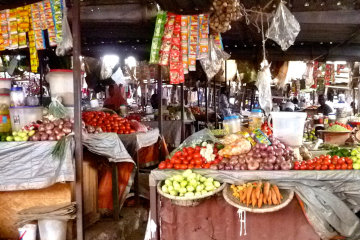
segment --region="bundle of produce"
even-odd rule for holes
[[[239,1],[235,0],[214,0],[212,6],[213,4],[212,9],[213,11],[211,15],[210,22],[210,27],[213,31],[221,33],[223,33],[231,29],[231,22],[234,21],[238,20],[241,18],[242,14],[241,15],[240,5]]]
[[[305,132],[303,136],[304,140],[304,141],[308,142],[312,142],[316,140],[317,140],[315,129],[312,129],[310,132],[306,133]]]
[[[233,196],[237,198],[241,203],[246,204],[247,208],[249,206],[261,208],[264,205],[278,205],[282,203],[283,197],[279,189],[276,184],[271,184],[268,182],[259,182],[255,182],[244,184],[240,186],[231,185],[232,192]]]
[[[225,145],[225,147],[219,151],[219,155],[225,157],[237,156],[240,155],[248,153],[251,149],[251,144],[243,135],[237,134],[230,134],[221,139],[221,143]]]
[[[269,126],[267,121],[265,121],[261,126],[261,131],[267,135],[267,136],[271,136],[272,135],[272,131],[270,127]]]
[[[327,153],[331,156],[345,157],[349,157],[353,154],[352,153],[351,149],[346,148],[332,147],[331,147],[329,152]]]
[[[194,173],[189,169],[180,174],[173,176],[170,178],[166,179],[164,183],[161,187],[161,191],[166,194],[170,194],[172,196],[176,196],[188,198],[189,197],[199,197],[203,196],[215,191],[221,186],[220,182],[216,181],[212,178],[208,178],[204,177],[199,174]]]
[[[88,112],[84,112],[82,115],[83,120],[85,123],[88,129],[89,133],[95,133],[96,131],[100,132],[100,128],[103,132],[114,132],[120,134],[131,134],[136,132],[131,126],[130,121],[127,119],[121,117],[116,114],[112,114],[99,111],[90,111]]]
[[[1,135],[1,141],[5,141],[9,142],[14,141],[19,142],[23,141],[27,141],[35,134],[35,130],[22,130],[20,131],[14,131],[14,132]]]
[[[292,163],[295,159],[293,150],[291,147],[287,146],[276,139],[270,136],[271,145],[267,145],[262,143],[258,143],[247,153],[224,158],[218,165],[217,168],[220,170],[288,170],[292,169]]]
[[[303,161],[295,161],[294,164],[294,170],[352,170],[353,168],[353,161],[352,159],[348,157],[343,157],[326,155],[322,155],[309,160]]]
[[[348,132],[348,131],[352,131],[352,127],[350,125],[346,124],[340,123],[336,121],[335,123],[330,123],[328,129],[327,127],[326,131],[337,132],[341,132],[345,131]]]
[[[216,165],[222,160],[222,156],[219,156],[218,152],[223,146],[220,144],[205,141],[199,144],[194,147],[183,147],[182,149],[175,152],[172,157],[167,159],[159,164],[159,169],[181,169],[186,170],[184,169],[201,168],[211,168],[216,169]]]

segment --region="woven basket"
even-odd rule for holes
[[[203,200],[214,195],[218,193],[224,189],[226,185],[225,183],[221,184],[221,186],[213,191],[206,194],[200,196],[188,197],[173,196],[169,194],[163,192],[161,188],[164,182],[165,181],[159,181],[158,185],[157,186],[157,190],[159,194],[169,199],[171,199],[171,202],[176,205],[181,206],[191,207],[196,206]]]
[[[274,205],[268,206],[270,205],[264,205],[260,208],[259,209],[256,205],[254,208],[251,206],[248,207],[244,204],[239,201],[239,199],[233,196],[233,192],[229,185],[227,184],[224,189],[223,194],[224,199],[231,205],[235,207],[248,212],[259,213],[263,213],[274,212],[279,210],[285,207],[290,203],[294,196],[294,191],[292,190],[283,189],[279,189],[283,197],[282,203],[278,205]]]

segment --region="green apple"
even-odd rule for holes
[[[197,187],[198,183],[198,181],[194,179],[191,179],[189,183],[189,184],[195,188]]]
[[[28,132],[28,136],[30,137],[34,135],[36,132],[35,130],[32,130]]]
[[[18,142],[22,141],[22,137],[18,136],[15,136],[14,139],[17,143]]]
[[[7,141],[9,142],[14,141],[14,137],[12,136],[7,136],[6,138],[6,142]]]
[[[168,189],[169,188],[165,185],[162,186],[162,191],[165,193],[169,193]]]
[[[201,191],[201,193],[202,195],[207,194],[207,191],[205,189]]]
[[[166,180],[165,181],[165,185],[170,186],[172,186],[172,181],[168,179]]]
[[[18,135],[18,132],[14,131],[13,130],[12,134],[14,137]]]
[[[185,181],[181,181],[180,183],[181,187],[186,187],[188,184],[188,182],[184,180]]]
[[[22,141],[28,141],[29,137],[27,136],[21,137],[22,139]]]
[[[184,177],[181,175],[175,175],[174,177],[174,181],[180,182],[184,180]]]
[[[360,169],[360,163],[354,163],[353,165],[353,169],[358,170]]]
[[[184,171],[182,175],[185,177],[188,177],[191,173],[192,175],[192,170],[190,169],[188,169]]]
[[[176,181],[174,181],[173,184],[174,190],[179,191],[181,187],[179,183]]]
[[[196,192],[195,195],[197,197],[201,196],[201,192]]]
[[[175,196],[179,195],[178,194],[178,191],[172,190],[173,191],[169,191],[170,195]]]
[[[174,187],[173,186],[169,186],[167,187],[169,192],[174,190]]]
[[[187,186],[187,190],[188,192],[192,192],[196,190],[195,189],[193,186]]]
[[[187,194],[186,192],[184,196],[187,197],[193,197],[196,195],[192,192],[187,192]]]
[[[204,185],[200,184],[202,185],[198,185],[196,188],[196,192],[202,192],[200,191],[204,190]]]
[[[185,194],[187,191],[188,190],[184,187],[182,187],[181,189],[180,187],[179,193],[181,194]]]
[[[215,181],[214,180],[213,184],[216,188],[220,187],[221,184],[219,183],[221,182]]]
[[[205,187],[205,190],[208,191],[213,191],[214,190],[214,186],[213,185],[209,185]]]

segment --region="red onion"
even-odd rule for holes
[[[52,134],[53,134],[53,130],[49,129],[44,132],[49,135]]]
[[[57,120],[53,121],[53,123],[56,127],[60,125],[60,119],[55,119]]]
[[[50,134],[52,135],[49,135],[48,140],[51,141],[55,141],[56,140],[56,136],[54,134]]]
[[[50,122],[50,120],[46,118],[43,120],[44,125],[45,124],[51,123]]]
[[[239,164],[245,164],[246,162],[244,158],[240,159],[239,160]]]
[[[49,135],[45,133],[45,134],[42,135],[40,140],[43,141],[49,140],[48,139],[48,137]]]
[[[57,127],[56,126],[53,130],[53,131],[56,135],[60,133],[61,132],[63,131],[59,128]]]
[[[234,170],[241,170],[241,164],[237,164],[234,166]]]
[[[285,149],[285,145],[281,143],[278,144],[279,148]]]
[[[246,164],[242,164],[241,166],[240,164],[240,169],[243,170],[248,170],[248,168]]]
[[[268,163],[274,164],[276,161],[276,157],[274,156],[270,158],[268,158]]]
[[[45,131],[45,127],[43,124],[39,125],[38,130],[38,131],[42,132]]]
[[[264,170],[273,170],[274,168],[273,164],[269,163],[268,163],[264,165]]]
[[[247,166],[249,170],[257,170],[259,167],[259,162],[255,161],[252,161],[248,163]]]
[[[280,170],[280,166],[278,164],[274,164],[274,170]]]
[[[69,128],[65,127],[61,130],[66,134],[68,134],[72,132],[73,131]]]
[[[218,169],[216,165],[212,165],[211,164],[210,169],[217,170]]]
[[[268,153],[264,151],[265,152],[261,152],[261,157],[264,158],[268,157]]]
[[[281,170],[290,170],[291,168],[291,163],[287,161],[283,161],[280,166],[281,168]]]
[[[273,146],[268,146],[267,149],[267,151],[271,153],[271,151],[272,153],[274,149]]]
[[[264,170],[264,166],[265,164],[264,163],[260,163],[259,166],[259,170]]]

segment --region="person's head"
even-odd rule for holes
[[[293,98],[292,103],[296,105],[300,103],[299,102],[297,98]]]
[[[325,105],[326,100],[324,95],[319,95],[318,99],[318,103],[322,106],[323,105]]]
[[[225,94],[226,95],[227,94],[227,90],[226,87],[221,87],[220,92],[221,94]]]

